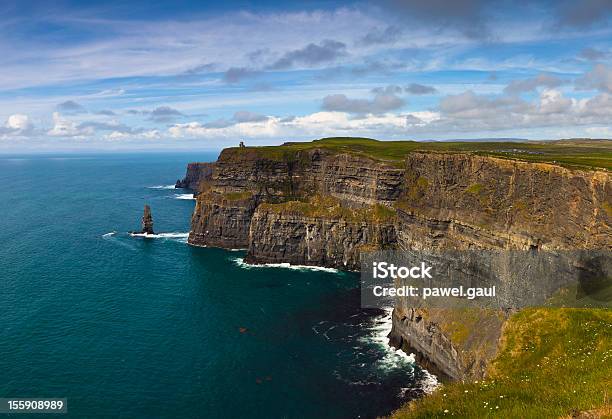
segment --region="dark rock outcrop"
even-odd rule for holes
[[[145,205],[142,220],[142,228],[141,233],[146,234],[154,234],[153,225],[153,220],[150,207],[149,205]]]

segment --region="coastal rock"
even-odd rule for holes
[[[502,310],[488,310],[472,308],[467,309],[419,308],[407,307],[401,298],[394,309],[392,319],[392,329],[389,336],[391,346],[409,353],[414,353],[419,364],[437,375],[455,380],[463,380],[473,378],[482,378],[485,374],[488,363],[497,353],[503,325],[510,312]]]
[[[150,207],[149,205],[145,205],[142,220],[142,228],[141,233],[146,234],[154,234],[153,225],[153,220]]]

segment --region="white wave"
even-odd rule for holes
[[[369,328],[372,332],[368,337],[362,338],[377,344],[385,352],[385,356],[381,361],[381,366],[385,369],[398,367],[402,364],[408,363],[414,366],[415,360],[414,354],[407,354],[401,350],[397,350],[389,345],[389,338],[388,336],[392,327],[392,308],[385,308],[385,314],[375,318]]]
[[[194,194],[174,194],[175,199],[186,200],[195,200]]]
[[[119,245],[132,251],[136,251],[137,250],[133,243],[129,243],[128,241],[123,240],[117,236],[117,232],[116,231],[112,231],[102,235],[103,240],[107,241],[107,242]]]
[[[149,189],[176,189],[174,184],[170,185],[158,185],[146,187]]]
[[[183,242],[187,241],[189,233],[177,232],[168,232],[166,233],[149,234],[147,233],[130,233],[130,236],[135,237],[140,237],[150,239],[171,239]]]
[[[438,381],[437,377],[426,370],[423,369],[424,378],[420,383],[422,390],[427,394],[431,394],[440,388],[443,385]]]
[[[385,308],[385,314],[374,319],[374,323],[370,328],[373,333],[365,339],[369,340],[379,345],[384,350],[385,354],[379,365],[382,369],[386,370],[409,365],[413,368],[416,363],[414,352],[409,354],[400,349],[396,349],[389,345],[389,334],[392,328],[392,308]],[[436,390],[440,385],[436,376],[423,369],[424,379],[420,382],[420,386],[423,391],[429,394]]]
[[[160,233],[157,235],[161,238],[188,238],[189,234],[188,232],[182,233],[184,232],[170,232],[168,233]]]
[[[337,269],[324,267],[304,265],[293,265],[289,263],[279,263],[257,264],[249,264],[245,262],[243,258],[235,258],[234,261],[238,266],[249,269],[254,268],[281,268],[297,270],[304,271],[321,271],[333,273],[338,273],[339,271]]]

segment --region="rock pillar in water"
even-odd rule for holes
[[[153,221],[151,211],[149,205],[145,205],[144,207],[144,211],[142,219],[142,233],[150,234],[154,234],[153,227]]]

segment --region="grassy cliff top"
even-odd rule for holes
[[[455,417],[492,417],[509,418],[576,417],[577,412],[589,412],[593,415],[579,417],[610,417],[612,410],[608,394],[612,381],[612,311],[605,309],[528,309],[515,314],[505,327],[500,352],[489,368],[487,380],[470,383],[449,383],[433,394],[408,404],[394,413],[392,419]]]
[[[450,142],[383,141],[366,138],[337,137],[321,139],[309,142],[289,142],[279,146],[247,147],[243,150],[255,151],[263,157],[274,159],[286,159],[294,156],[296,152],[318,148],[329,150],[333,152],[359,154],[379,160],[394,162],[400,162],[405,159],[407,154],[414,151],[445,152],[465,152],[517,160],[552,163],[564,166],[588,169],[602,169],[612,170],[612,140],[595,140],[583,139],[550,141],[498,142],[470,142],[464,141]],[[232,150],[241,150],[236,147]]]

